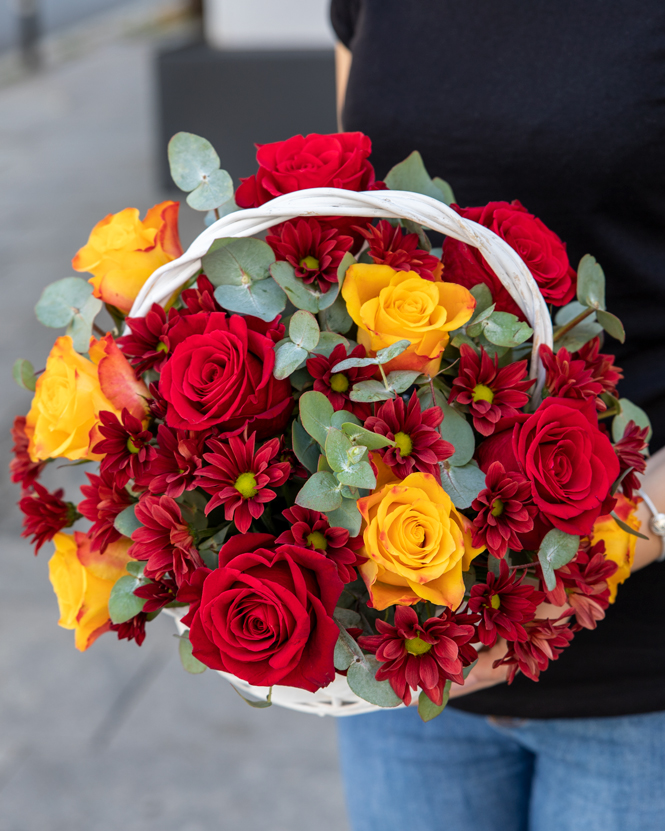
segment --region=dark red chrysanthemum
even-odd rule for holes
[[[614,366],[615,355],[599,353],[600,343],[599,337],[595,337],[588,342],[575,353],[575,357],[581,359],[591,371],[593,380],[602,386],[602,391],[617,397],[617,384],[624,377],[621,369]]]
[[[178,587],[174,579],[167,575],[163,575],[161,579],[149,582],[139,586],[134,590],[134,594],[146,601],[143,607],[143,613],[149,613],[157,611],[175,600],[178,591]]]
[[[480,357],[469,344],[463,344],[460,349],[460,360],[458,376],[454,379],[449,400],[451,404],[455,400],[469,407],[475,429],[483,435],[488,436],[492,434],[498,421],[502,418],[513,416],[530,400],[527,391],[534,382],[525,378],[527,371],[527,361],[519,361],[499,369],[497,354],[492,360],[482,347]]]
[[[100,470],[114,474],[118,487],[124,487],[131,479],[138,480],[146,466],[150,464],[156,455],[156,450],[149,445],[153,437],[152,433],[144,429],[141,421],[123,407],[122,414],[122,424],[114,413],[101,410],[99,414],[101,423],[97,429],[104,439],[92,448],[95,453],[105,455],[100,464]]]
[[[338,282],[337,270],[345,254],[352,248],[354,241],[352,237],[340,234],[335,228],[324,228],[316,218],[301,219],[285,222],[273,229],[275,233],[268,235],[265,241],[270,245],[278,260],[287,261],[295,270],[295,275],[308,285],[317,280],[321,292],[327,292],[332,285]]]
[[[151,383],[149,386],[149,390],[151,398],[148,401],[148,406],[152,417],[159,421],[165,422],[168,405],[166,401],[161,394],[157,383]]]
[[[605,617],[605,613],[610,601],[610,589],[607,581],[616,571],[618,567],[614,561],[605,558],[605,542],[601,540],[591,547],[587,538],[583,543],[574,560],[555,571],[556,585],[552,592],[545,590],[546,599],[551,603],[558,606],[570,605],[574,611],[577,623],[584,628],[591,629],[596,628],[597,622]]]
[[[63,500],[64,490],[60,488],[52,494],[38,482],[34,481],[32,485],[34,490],[30,493],[25,492],[18,505],[24,516],[22,536],[26,538],[32,537],[31,543],[35,545],[35,556],[45,542],[50,540],[63,529],[72,525],[80,515],[73,504]]]
[[[368,418],[365,423],[366,429],[382,435],[395,442],[395,446],[384,447],[378,451],[383,460],[401,480],[415,470],[432,474],[438,481],[440,477],[438,463],[450,457],[454,452],[454,447],[448,442],[442,439],[437,429],[443,419],[443,413],[439,407],[434,407],[421,411],[420,402],[415,391],[407,405],[400,396],[389,400],[380,406],[376,415]]]
[[[645,473],[647,460],[643,452],[648,446],[649,427],[641,428],[632,420],[626,426],[623,436],[614,446],[620,465],[620,475],[625,474],[621,482],[621,488],[626,497],[632,501],[635,491],[639,490],[641,484],[637,474]]]
[[[145,612],[141,612],[124,623],[116,624],[110,623],[110,630],[116,632],[118,639],[134,640],[140,647],[145,639],[145,627],[147,616]]]
[[[547,346],[542,344],[539,352],[541,360],[547,372],[545,385],[551,396],[582,400],[595,398],[597,409],[602,412],[606,409],[606,405],[599,397],[603,389],[603,385],[594,379],[592,370],[583,359],[577,359],[566,349],[561,347],[556,354]]]
[[[472,586],[468,607],[471,611],[479,613],[482,617],[478,627],[478,637],[483,644],[492,647],[500,636],[507,640],[523,642],[527,640],[527,633],[524,626],[535,617],[538,604],[544,599],[544,594],[524,582],[524,574],[520,577],[516,572],[512,574],[505,560],[501,560],[500,577],[488,571],[486,583]]]
[[[234,521],[240,533],[247,533],[253,519],[257,519],[264,513],[264,505],[276,497],[276,493],[269,486],[280,487],[288,478],[290,471],[290,463],[275,461],[280,445],[279,439],[273,439],[267,442],[255,452],[255,433],[245,440],[237,436],[231,437],[225,442],[214,440],[208,444],[212,452],[203,455],[208,464],[197,474],[197,485],[213,496],[205,508],[206,515],[220,505],[225,505],[225,519]]]
[[[517,641],[509,642],[507,654],[501,659],[494,662],[493,667],[504,665],[508,666],[507,684],[511,684],[518,670],[534,681],[538,681],[540,672],[546,670],[550,660],[556,660],[562,651],[573,640],[574,632],[566,623],[556,623],[549,619],[535,619],[523,625],[527,634],[527,640],[523,642]]]
[[[202,274],[197,278],[197,283],[196,288],[190,288],[181,292],[181,299],[185,306],[188,313],[194,314],[200,312],[218,312],[223,310],[219,303],[215,300],[214,293],[215,288],[206,275]]]
[[[92,550],[104,552],[109,544],[119,539],[122,535],[116,530],[114,523],[117,516],[134,502],[132,498],[124,487],[119,487],[112,473],[100,470],[100,475],[85,473],[91,484],[81,486],[81,491],[85,499],[79,503],[78,508],[81,514],[93,523],[89,533]]]
[[[135,559],[147,561],[144,571],[145,576],[154,580],[161,580],[166,573],[172,574],[178,586],[187,581],[189,575],[197,568],[204,564],[195,546],[189,527],[184,521],[179,507],[173,498],[166,496],[157,497],[146,493],[141,498],[135,508],[136,518],[143,525],[132,534],[133,545],[129,548],[129,555]]]
[[[174,429],[161,424],[158,428],[158,441],[159,447],[154,458],[137,482],[140,487],[147,488],[153,493],[167,495],[176,499],[186,490],[193,490],[196,486],[196,475],[201,467],[205,436],[199,431],[187,431]]]
[[[368,226],[364,229],[359,227],[355,228],[368,242],[370,255],[375,264],[384,264],[397,271],[414,271],[424,279],[434,281],[439,279],[442,271],[442,264],[439,259],[426,251],[418,248],[419,242],[418,235],[414,233],[404,233],[400,227],[393,228],[387,220],[380,220],[376,226]]]
[[[366,559],[357,555],[363,544],[362,536],[351,537],[348,531],[339,527],[331,527],[327,517],[322,513],[295,505],[283,512],[283,516],[291,523],[291,527],[276,539],[276,544],[292,544],[319,551],[336,564],[341,581],[345,583],[353,582],[358,577],[354,567]]]
[[[28,454],[29,439],[25,431],[26,416],[16,416],[11,429],[12,438],[14,443],[12,450],[13,457],[9,466],[12,482],[21,484],[24,489],[31,488],[45,466],[46,462],[33,462]]]
[[[280,448],[277,457],[277,461],[289,464],[290,468],[289,478],[296,478],[307,479],[310,475],[306,468],[301,464],[293,450],[289,448],[286,444],[284,436],[280,437]]]
[[[136,371],[140,374],[149,369],[160,371],[169,356],[169,330],[174,321],[179,316],[179,312],[173,308],[169,310],[168,317],[163,307],[155,302],[145,317],[126,318],[126,322],[132,332],[117,339],[117,343]]]
[[[513,471],[506,473],[502,462],[492,462],[487,472],[485,482],[486,486],[472,503],[473,510],[478,511],[478,515],[473,521],[473,546],[478,547],[486,546],[490,554],[498,558],[504,558],[508,548],[519,551],[524,547],[519,535],[532,531],[537,510],[533,502],[530,482],[521,474]]]
[[[307,370],[314,379],[314,390],[323,393],[329,399],[335,411],[344,410],[350,412],[363,421],[371,414],[371,407],[368,403],[355,402],[350,399],[349,395],[354,384],[371,379],[375,371],[375,366],[350,368],[341,372],[333,372],[333,368],[347,358],[365,358],[366,353],[365,346],[357,345],[348,355],[344,344],[339,344],[334,348],[329,357],[317,355],[307,360]]]
[[[378,635],[360,637],[358,641],[362,648],[375,654],[377,659],[382,665],[376,673],[376,680],[388,680],[395,693],[408,706],[411,701],[411,690],[421,688],[434,704],[441,706],[446,681],[450,680],[460,684],[464,684],[463,669],[476,659],[477,653],[469,644],[475,635],[476,616],[456,615],[446,608],[440,617],[433,617],[421,624],[413,607],[398,606],[395,611],[395,626],[381,620],[376,621]]]

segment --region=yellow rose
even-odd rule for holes
[[[591,540],[592,546],[602,540],[605,544],[605,558],[616,563],[618,568],[614,575],[607,580],[610,590],[610,602],[614,603],[616,598],[618,585],[624,582],[630,576],[636,547],[637,537],[625,531],[619,526],[611,515],[607,515],[598,518],[594,524]],[[642,500],[630,501],[622,494],[618,494],[618,500],[614,510],[621,520],[634,530],[639,531],[642,522],[636,517],[637,504]]]
[[[73,268],[81,272],[88,272],[94,275],[89,281],[93,286],[95,296],[125,312],[129,312],[137,295],[145,282],[158,267],[182,255],[182,249],[178,234],[178,202],[166,201],[151,208],[142,222],[139,218],[139,211],[134,208],[128,208],[116,214],[109,214],[93,228],[87,244],[79,250],[72,262]]]
[[[45,370],[38,379],[30,411],[26,418],[25,432],[29,439],[29,454],[33,462],[59,457],[75,460],[100,457],[93,454],[91,448],[102,438],[96,434],[100,410],[106,410],[120,416],[123,406],[140,419],[145,415],[149,393],[143,382],[138,380],[132,368],[117,346],[110,334],[98,341],[92,340],[90,350],[92,361],[77,353],[69,336],[62,336],[57,339],[47,360]]]
[[[432,376],[439,370],[442,354],[449,340],[449,332],[462,326],[470,319],[475,308],[475,300],[467,289],[454,283],[432,282],[424,279],[414,272],[394,271],[390,266],[358,263],[347,270],[342,289],[342,293],[349,314],[358,327],[358,341],[372,354],[400,340],[409,340],[412,346],[386,366],[387,370],[400,369],[418,370]]]
[[[358,567],[370,593],[372,606],[380,611],[393,604],[412,605],[422,600],[456,609],[464,597],[463,571],[468,569],[473,558],[484,549],[472,547],[469,520],[457,511],[450,498],[432,475],[418,472],[410,474],[402,481],[389,482],[357,502],[365,523],[363,535],[365,556],[370,559]]]
[[[108,603],[113,584],[127,573],[126,566],[131,560],[127,553],[132,541],[125,537],[109,545],[103,555],[92,551],[89,538],[80,531],[73,534],[57,533],[53,539],[56,549],[49,563],[49,576],[58,601],[60,616],[59,625],[67,629],[75,629],[75,647],[83,652],[102,634],[110,628]]]

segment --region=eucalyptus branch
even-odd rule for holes
[[[554,334],[553,341],[556,342],[581,322],[596,311],[594,308],[586,308],[586,309],[562,327]]]

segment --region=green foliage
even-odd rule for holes
[[[86,281],[79,277],[67,277],[50,284],[44,289],[35,309],[37,319],[44,325],[51,328],[67,327],[66,334],[72,337],[74,349],[82,353],[88,351],[94,319],[103,306],[102,301],[93,296],[93,287]]]
[[[340,334],[330,331],[322,331],[319,336],[319,340],[316,346],[311,350],[312,354],[329,357],[335,348],[339,345],[343,345],[347,353],[351,345],[347,339]]]
[[[426,169],[421,155],[418,151],[414,151],[403,161],[394,166],[385,177],[384,181],[389,189],[408,191],[424,194],[448,205],[455,201],[452,189],[448,183],[438,177],[432,180]]]
[[[272,706],[272,694],[273,686],[270,687],[267,696],[265,700],[259,700],[246,698],[232,683],[231,685],[234,690],[251,708],[262,709]]]
[[[127,575],[120,578],[114,585],[111,591],[108,605],[110,618],[114,624],[118,624],[126,622],[141,612],[146,601],[133,594],[134,589],[143,584],[143,580],[130,575]]]
[[[228,173],[220,168],[220,159],[213,147],[206,139],[187,132],[178,132],[170,141],[168,147],[168,155],[171,174],[174,181],[181,190],[189,193],[186,201],[191,208],[198,211],[210,211],[232,200],[234,196],[233,182]]]
[[[475,451],[475,440],[472,428],[463,414],[448,404],[447,400],[440,390],[435,389],[435,404],[442,409],[444,417],[439,429],[441,437],[454,446],[455,452],[447,461],[448,465],[455,467],[463,467],[471,460]],[[423,408],[431,405],[431,396],[429,388],[423,387],[419,394]]]
[[[625,331],[622,323],[618,317],[607,311],[603,310],[596,310],[596,317],[598,322],[609,335],[622,343],[625,343]]]
[[[611,515],[614,519],[618,526],[625,532],[633,536],[638,537],[642,539],[648,540],[649,539],[646,535],[642,534],[634,529],[626,523],[613,511]]]
[[[341,506],[335,510],[326,512],[330,525],[334,527],[340,527],[346,529],[351,536],[357,536],[360,532],[362,524],[362,517],[358,509],[356,498],[343,498]]]
[[[482,335],[491,343],[501,347],[513,348],[527,340],[533,335],[533,331],[524,321],[520,321],[516,316],[509,313],[493,311],[491,306],[476,317],[471,325],[467,327],[467,335],[471,337],[478,337]]]
[[[279,380],[285,379],[292,375],[295,371],[302,367],[309,354],[307,350],[287,340],[275,349],[275,363],[273,371],[274,377]]]
[[[214,295],[218,302],[228,311],[240,314],[255,316],[267,322],[271,321],[284,310],[286,303],[285,295],[277,285],[271,280],[260,281],[242,286],[223,285],[215,289]]]
[[[373,450],[388,446],[395,446],[394,442],[386,437],[368,430],[353,423],[345,422],[341,427],[342,431],[346,434],[353,443],[367,447],[369,450]]]
[[[347,678],[349,686],[359,697],[373,704],[383,707],[397,707],[403,702],[394,692],[388,681],[377,681],[375,675],[380,665],[374,656],[365,655],[362,661],[355,661],[348,667]]]
[[[273,262],[270,268],[270,273],[276,283],[282,288],[289,300],[296,308],[315,314],[332,306],[338,296],[340,288],[339,284],[333,284],[329,290],[325,293],[320,292],[314,285],[307,285],[296,276],[294,268],[286,261]]]
[[[36,380],[34,368],[31,362],[26,359],[18,358],[13,365],[12,373],[13,379],[20,387],[29,391],[34,392],[36,388]]]
[[[117,531],[124,536],[131,538],[133,532],[142,526],[135,514],[135,505],[131,505],[127,507],[115,517],[114,526]]]
[[[353,321],[347,311],[345,302],[340,294],[331,305],[320,312],[319,316],[323,330],[326,331],[344,334],[348,333],[353,325]]]
[[[646,412],[626,398],[622,398],[617,402],[620,409],[620,413],[613,418],[612,429],[612,435],[614,442],[619,441],[623,436],[628,423],[632,420],[638,426],[642,428],[649,427],[648,439],[650,439],[652,434],[652,427],[648,416]]]
[[[545,535],[538,551],[538,556],[547,589],[551,592],[556,586],[556,578],[554,571],[570,562],[576,555],[579,549],[580,536],[572,535],[557,529],[553,529]]]
[[[476,300],[476,305],[473,320],[479,315],[493,305],[493,301],[490,289],[485,283],[480,283],[473,286],[469,291]]]
[[[451,466],[448,460],[440,465],[442,486],[458,509],[467,509],[485,486],[485,475],[473,460],[462,466]]]
[[[584,306],[599,310],[605,310],[605,276],[602,268],[593,256],[586,254],[582,258],[578,266],[577,279],[577,300]]]
[[[291,317],[289,325],[289,336],[292,342],[308,352],[313,351],[318,344],[320,337],[320,332],[318,323],[313,314],[303,310],[299,310]]]
[[[320,471],[312,475],[305,483],[296,498],[296,504],[309,509],[327,512],[340,508],[342,504],[341,485],[332,472]]]
[[[420,693],[418,701],[418,713],[423,722],[427,722],[435,718],[441,714],[445,708],[448,702],[450,694],[451,681],[447,680],[444,687],[442,705],[437,705],[432,701],[424,690]]]
[[[347,670],[354,661],[364,661],[364,656],[355,640],[350,636],[339,619],[336,613],[335,618],[340,630],[339,635],[334,652],[334,665],[336,669],[342,671]],[[336,610],[336,611],[349,612],[349,610]]]
[[[360,615],[351,609],[337,607],[333,614],[334,619],[341,627],[345,628],[358,627],[362,628],[362,624]]]
[[[301,396],[299,404],[301,421],[305,430],[323,447],[325,444],[334,410],[332,405],[324,394],[316,391],[308,391]]]
[[[202,674],[207,668],[203,663],[193,656],[192,645],[189,638],[189,631],[179,638],[179,655],[183,668],[188,672],[192,674]]]
[[[598,324],[595,312],[574,327],[562,337],[554,343],[555,352],[564,347],[571,352],[576,351],[593,338],[601,333],[604,329]],[[587,308],[576,300],[558,310],[555,319],[556,326],[562,327],[576,318]]]
[[[302,426],[299,421],[295,420],[292,426],[292,445],[294,453],[302,465],[311,473],[316,472],[320,453],[320,449],[318,444],[313,437],[312,438]]]

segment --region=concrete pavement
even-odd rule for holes
[[[106,214],[134,205],[143,211],[166,196],[155,187],[151,58],[154,42],[145,37],[117,40],[49,72],[0,89],[0,379],[0,495],[0,831],[262,831],[346,831],[336,756],[334,722],[274,708],[262,711],[250,710],[224,681],[211,672],[189,677],[180,666],[170,618],[152,622],[142,648],[104,636],[84,655],[75,652],[72,633],[56,627],[57,607],[47,576],[48,544],[36,559],[28,545],[19,539],[20,518],[14,504],[19,494],[5,475],[10,446],[9,428],[14,415],[28,411],[30,395],[14,386],[10,377],[12,361],[21,355],[40,367],[58,331],[44,329],[34,319],[33,308],[43,285],[72,273],[69,262],[95,223]],[[202,228],[201,217],[184,207],[181,228],[185,244]],[[77,467],[49,471],[48,485],[77,479]]]

